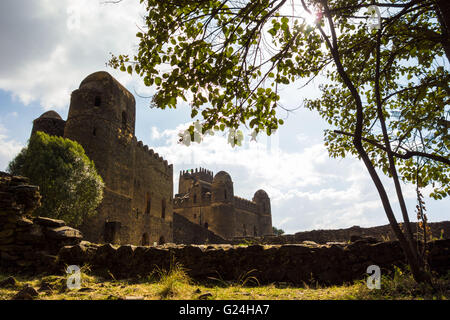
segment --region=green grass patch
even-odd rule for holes
[[[48,300],[87,300],[142,299],[148,300],[175,299],[198,300],[196,299],[237,300],[362,300],[392,300],[450,299],[450,275],[445,277],[434,277],[433,286],[416,283],[409,272],[398,269],[391,275],[382,277],[381,289],[368,290],[365,279],[349,284],[337,286],[304,285],[300,287],[290,285],[286,283],[276,283],[265,285],[261,285],[256,277],[252,276],[252,271],[242,275],[234,282],[224,281],[219,278],[210,279],[210,281],[200,282],[193,281],[188,275],[187,271],[179,264],[173,263],[168,270],[157,269],[150,275],[136,279],[127,279],[119,280],[102,278],[91,274],[88,268],[82,268],[81,277],[82,281],[81,288],[72,290],[67,288],[67,276],[61,276],[53,275],[28,277],[22,276],[14,276],[17,282],[16,286],[0,288],[0,299],[12,299],[21,288],[28,284],[34,287],[39,293],[37,299]],[[11,275],[0,274],[0,282]]]

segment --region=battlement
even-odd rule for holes
[[[170,166],[167,160],[166,160],[153,150],[146,145],[144,145],[142,141],[137,141],[136,137],[133,137],[133,142],[134,142],[136,146],[136,150],[148,155],[149,159],[151,160],[155,160],[163,165],[165,169],[172,168],[174,167],[171,163]]]
[[[213,173],[212,171],[200,167],[200,168],[184,170],[180,171],[180,177],[187,178],[191,177],[210,183],[212,183],[214,178]]]
[[[235,208],[242,209],[254,212],[256,213],[257,211],[257,207],[256,203],[247,199],[236,196],[234,196],[234,204]]]

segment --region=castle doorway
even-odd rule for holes
[[[161,236],[159,239],[159,240],[158,244],[161,245],[165,243],[165,239],[164,236]]]
[[[109,221],[105,223],[104,228],[104,232],[103,237],[104,235],[104,241],[107,243],[117,243],[119,239],[119,236],[121,227],[121,223],[117,221]]]
[[[149,238],[148,233],[144,233],[142,236],[141,243],[142,246],[148,246],[149,244]]]

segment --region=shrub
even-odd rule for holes
[[[74,141],[60,137],[48,135],[42,132],[38,132],[31,137],[28,145],[10,162],[8,170],[11,174],[29,177],[31,183],[39,186],[42,197],[42,206],[33,212],[37,215],[63,220],[70,225],[76,227],[80,225],[86,217],[94,215],[103,197],[104,182],[96,170],[93,162],[87,156],[82,146]]]

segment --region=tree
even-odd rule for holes
[[[94,215],[103,197],[104,182],[96,170],[93,162],[87,157],[82,146],[74,141],[60,137],[54,136],[38,131],[30,139],[28,146],[22,149],[20,153],[9,163],[8,170],[11,174],[27,176],[31,183],[39,186],[42,197],[42,206],[34,211],[34,215],[60,219],[75,227],[79,226],[86,217]]]
[[[325,142],[331,157],[344,157],[350,154],[362,160],[376,187],[389,222],[401,245],[416,281],[429,281],[415,245],[400,181],[420,183],[420,187],[433,186],[433,198],[440,199],[450,194],[449,183],[449,79],[448,63],[449,27],[448,1],[420,0],[300,0],[296,2],[284,0],[233,1],[229,0],[189,1],[171,1],[141,0],[146,6],[145,27],[136,35],[140,40],[139,48],[134,58],[127,55],[112,56],[108,64],[115,68],[140,75],[147,86],[156,85],[157,93],[153,96],[152,104],[159,108],[175,108],[179,99],[190,101],[193,118],[201,114],[203,130],[237,129],[241,125],[248,126],[256,132],[264,131],[269,135],[281,125],[280,111],[286,108],[280,104],[279,88],[302,80],[306,87],[311,80],[319,76],[327,79],[321,86],[322,97],[303,101],[306,107],[317,111],[332,126],[325,134]],[[392,179],[405,225],[405,233],[400,229],[392,207],[390,198],[380,178],[380,170]],[[380,19],[373,24],[372,14],[381,10]]]
[[[277,227],[272,227],[273,229],[273,234],[277,236],[280,236],[284,234],[285,233],[284,230],[276,228]]]

